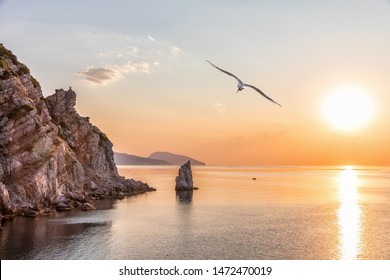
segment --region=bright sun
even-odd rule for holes
[[[328,95],[323,104],[322,113],[327,122],[335,129],[343,131],[348,131],[350,132],[355,131],[363,127],[370,122],[374,114],[374,107],[373,100],[363,91],[357,88],[347,87],[340,88],[333,91]]]

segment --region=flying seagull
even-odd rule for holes
[[[237,88],[237,93],[242,90],[246,87],[249,87],[253,89],[259,93],[264,97],[274,103],[280,106],[281,106],[280,104],[272,99],[263,92],[258,88],[252,85],[248,84],[245,83],[236,76],[233,74],[229,72],[218,67],[209,61],[207,60],[205,60],[209,63],[214,67],[219,70],[228,75],[233,77],[238,81]]]

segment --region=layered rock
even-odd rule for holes
[[[108,137],[95,126],[90,123],[88,118],[81,117],[75,110],[76,94],[72,89],[67,90],[59,89],[51,96],[44,98],[39,84],[30,74],[29,70],[24,64],[20,63],[14,55],[0,44],[0,212],[3,217],[9,217],[15,214],[33,216],[46,211],[61,204],[63,208],[80,207],[92,199],[96,199],[120,195],[133,195],[147,191],[154,190],[146,184],[119,176],[113,157],[112,144]]]
[[[194,188],[191,166],[190,160],[187,161],[187,162],[180,167],[178,175],[175,180],[176,182],[175,190],[178,191],[182,191],[193,190]]]

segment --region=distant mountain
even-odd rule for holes
[[[205,165],[205,163],[183,155],[180,155],[167,152],[156,152],[152,153],[149,157],[142,157],[134,155],[130,155],[125,153],[120,153],[114,152],[114,160],[117,165],[181,165],[186,163],[189,159],[192,165]]]
[[[205,163],[194,159],[187,156],[176,154],[171,153],[167,152],[162,152],[158,151],[160,152],[155,152],[150,155],[149,158],[152,159],[159,160],[163,160],[168,162],[174,165],[181,165],[185,163],[189,160],[190,160],[191,164],[194,165],[205,165]]]
[[[163,160],[147,158],[138,156],[121,153],[114,152],[114,160],[117,165],[172,165],[168,162]]]

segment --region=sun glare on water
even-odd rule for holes
[[[374,115],[374,104],[372,98],[359,88],[347,87],[340,88],[333,91],[328,95],[323,104],[322,111],[323,116],[328,123],[336,130],[351,132],[359,130],[368,124],[372,119]]]
[[[358,190],[360,185],[360,182],[357,171],[350,166],[346,166],[340,173],[338,179],[340,198],[340,206],[338,212],[338,220],[340,232],[340,259],[356,259],[359,257],[361,241],[360,239],[361,231],[361,210],[359,204]]]

